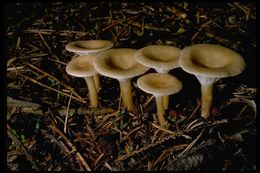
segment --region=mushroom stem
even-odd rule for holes
[[[164,110],[167,110],[169,106],[169,96],[163,96],[163,100]]]
[[[213,87],[214,83],[207,85],[201,85],[201,98],[202,102],[201,109],[201,117],[205,118],[203,119],[208,119],[209,115],[210,117],[211,111],[210,112],[211,108],[212,102],[213,91]]]
[[[132,94],[131,81],[130,79],[125,79],[123,80],[119,80],[120,88],[122,95],[122,100],[124,105],[127,109],[128,111],[132,111],[134,110],[134,106],[132,98]]]
[[[163,100],[164,110],[167,110],[169,105],[169,96],[163,96]],[[159,73],[164,74],[168,74],[170,70],[161,68],[155,68],[156,72]]]
[[[166,125],[166,122],[164,117],[165,111],[164,112],[163,97],[165,96],[155,95],[156,104],[157,108],[157,114],[160,125],[162,127]]]
[[[93,76],[94,81],[97,93],[99,93],[100,87],[100,83],[99,74],[97,74]]]
[[[90,98],[90,106],[94,108],[98,107],[98,97],[97,93],[96,88],[93,77],[86,77],[84,78],[87,84]]]

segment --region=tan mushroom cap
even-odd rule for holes
[[[207,44],[197,44],[185,48],[182,50],[180,58],[179,63],[182,69],[187,72],[192,74],[210,78],[219,78],[233,76],[240,74],[244,70],[246,65],[242,56],[235,52],[229,49],[219,45]]]
[[[98,72],[99,73],[105,76],[106,76],[117,79],[125,79],[134,77],[142,74],[149,70],[149,68],[138,63],[135,59],[135,54],[137,50],[136,49],[124,48],[118,48],[116,49],[111,49],[100,53],[94,61],[94,66]]]
[[[148,93],[156,95],[170,95],[179,92],[182,88],[182,83],[175,77],[169,74],[154,73],[150,73],[140,77],[137,81],[137,84],[139,88]]]
[[[114,43],[110,41],[106,40],[85,40],[81,41],[76,41],[68,43],[65,48],[67,49],[65,50],[72,52],[80,54],[95,54],[102,51],[109,49],[112,47],[113,47]]]
[[[66,67],[66,72],[71,75],[77,77],[89,77],[93,76],[97,74],[97,72],[94,67],[93,64],[93,62],[96,56],[94,55],[81,55],[83,56],[79,56],[69,62]]]
[[[157,69],[156,68],[160,69],[169,70],[179,67],[179,66],[178,62],[181,51],[182,50],[176,47],[163,45],[149,45],[137,51],[135,57],[138,62],[144,65],[153,68]]]

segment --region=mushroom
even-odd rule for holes
[[[100,52],[104,51],[113,47],[114,43],[110,41],[106,40],[84,40],[80,41],[76,41],[68,43],[65,48],[66,48],[67,51],[73,52],[80,56],[81,55],[97,54]],[[95,87],[96,85],[97,92],[99,92],[100,84],[99,76],[97,73],[94,77]]]
[[[113,47],[114,43],[110,41],[106,40],[84,40],[80,41],[76,41],[68,43],[65,48],[66,48],[67,51],[73,52],[79,55],[90,54],[96,54],[100,52],[104,51]]]
[[[163,96],[168,96],[175,93],[179,92],[182,88],[182,84],[177,78],[172,75],[168,74],[154,73],[149,73],[138,78],[137,83],[138,87],[144,91],[148,93],[152,94],[155,96],[157,109],[157,114],[159,122],[162,127],[166,125],[166,120],[165,122],[164,116],[165,112],[163,102]]]
[[[179,62],[180,66],[183,70],[196,76],[199,81],[201,85],[202,104],[201,111],[201,115],[204,119],[208,119],[210,116],[210,110],[212,102],[213,88],[214,83],[221,78],[234,76],[240,74],[244,70],[246,65],[241,55],[229,49],[219,45],[209,44],[197,44],[185,48],[182,50]]]
[[[149,45],[137,51],[136,55],[135,56],[136,60],[140,63],[151,68],[153,68],[159,73],[167,74],[171,69],[178,68],[179,66],[178,62],[181,50],[182,49],[180,49],[176,47],[164,45]],[[169,96],[165,96],[163,99],[164,107],[165,110],[168,109],[169,101]]]
[[[133,111],[134,107],[133,101],[132,99],[131,78],[142,74],[149,70],[149,68],[140,64],[136,61],[134,56],[137,50],[136,49],[124,48],[118,48],[116,49],[111,49],[100,53],[94,61],[94,66],[98,72],[102,75],[112,78],[116,79],[119,81],[123,104],[128,110],[129,111]]]
[[[66,67],[66,71],[69,75],[77,77],[81,77],[84,78],[87,84],[90,98],[90,106],[94,108],[98,107],[98,98],[96,89],[95,84],[93,78],[93,76],[97,74],[97,72],[94,67],[93,64],[93,62],[96,56],[94,55],[83,55],[73,59],[68,63]]]

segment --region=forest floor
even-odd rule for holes
[[[256,2],[246,3],[233,2],[203,3],[180,2],[172,3],[70,3],[60,2],[50,3],[30,2],[23,3],[5,3],[4,23],[5,29],[6,91],[6,139],[5,137],[6,170],[39,170],[43,171],[86,170],[147,170],[151,171],[168,170],[237,170],[256,170]],[[122,107],[118,81],[101,75],[101,89],[99,95],[99,109],[93,109],[89,108],[88,92],[85,81],[68,75],[65,70],[66,65],[74,54],[65,50],[65,45],[72,41],[102,39],[113,41],[115,49],[124,47],[139,49],[148,45],[157,44],[170,45],[182,48],[193,44],[202,43],[220,44],[233,50],[242,55],[247,65],[246,69],[240,75],[219,80],[214,87],[214,98],[212,108],[212,116],[205,122],[200,117],[200,85],[198,81],[193,75],[185,73],[180,67],[169,72],[178,78],[183,84],[183,88],[179,93],[170,96],[170,104],[165,116],[168,123],[168,129],[161,128],[157,122],[155,100],[148,94],[139,89],[136,84],[137,77],[132,79],[133,98],[136,108],[135,112],[129,112]],[[154,72],[151,68],[147,73]]]

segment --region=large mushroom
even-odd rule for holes
[[[66,68],[66,72],[70,75],[76,77],[80,77],[84,78],[87,84],[90,98],[90,106],[94,108],[98,107],[98,98],[96,88],[94,83],[93,76],[97,74],[97,72],[94,67],[93,64],[93,62],[96,56],[94,55],[83,55],[73,59],[67,64]]]
[[[100,53],[94,61],[94,66],[98,72],[102,75],[112,78],[117,79],[119,82],[122,96],[122,100],[124,105],[129,111],[133,111],[134,110],[134,106],[132,98],[131,82],[131,78],[142,74],[149,70],[149,68],[140,64],[136,61],[134,56],[136,52],[136,49],[124,48],[118,48],[116,49],[111,49]]]
[[[66,45],[65,49],[68,51],[73,52],[79,56],[84,55],[94,54],[94,55],[98,54],[98,53],[109,49],[113,47],[114,45],[114,43],[110,41],[106,40],[82,40],[78,41],[70,42]],[[96,85],[97,92],[99,92],[100,85],[100,81],[99,76],[97,73],[94,77],[95,87]]]
[[[182,88],[182,83],[175,77],[169,74],[153,73],[149,73],[138,78],[137,83],[138,87],[144,91],[148,93],[152,94],[155,96],[157,109],[157,114],[160,125],[160,126],[165,127],[166,123],[164,116],[165,112],[163,102],[163,96],[168,96],[175,93],[179,92]]]
[[[165,74],[169,72],[171,70],[175,68],[178,68],[179,66],[178,62],[181,50],[182,49],[180,49],[176,47],[164,45],[149,45],[137,51],[136,55],[135,56],[136,60],[140,63],[151,68],[153,68],[159,73]],[[168,109],[169,101],[169,96],[165,96],[164,98],[163,96],[164,110]]]
[[[207,44],[197,44],[185,48],[182,50],[179,62],[180,66],[183,70],[196,76],[199,81],[201,85],[202,105],[201,115],[204,119],[208,119],[211,113],[210,111],[212,102],[213,88],[215,82],[221,78],[234,76],[240,74],[244,70],[246,65],[242,56],[235,52],[229,49],[219,45]]]

